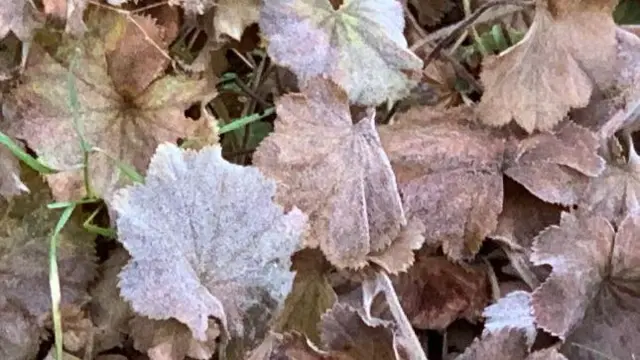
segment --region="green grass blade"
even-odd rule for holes
[[[116,231],[111,228],[105,228],[92,224],[92,221],[102,208],[103,207],[98,207],[92,214],[83,224],[83,226],[87,231],[91,233],[101,235],[109,238],[116,239]]]
[[[33,157],[22,149],[22,148],[6,135],[0,131],[0,143],[8,148],[16,157],[27,165],[31,168],[39,173],[44,175],[53,174],[57,172],[57,171],[49,167]]]
[[[229,123],[224,125],[219,128],[219,134],[223,134],[229,132],[239,129],[245,126],[250,123],[258,121],[275,113],[275,108],[267,108],[263,113],[257,113],[236,119]]]
[[[57,360],[63,360],[63,338],[61,317],[60,310],[61,293],[60,288],[60,282],[57,261],[57,247],[59,234],[70,218],[75,208],[75,204],[72,205],[65,208],[56,225],[53,233],[50,239],[49,260],[49,280],[52,303],[52,317],[54,328],[55,356]]]

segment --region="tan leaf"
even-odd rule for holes
[[[157,24],[155,19],[150,16],[133,15],[130,20],[126,17],[118,17],[106,36],[105,53],[108,73],[117,92],[127,99],[134,99],[138,96],[156,79],[164,72],[170,61],[161,51],[167,52],[168,46],[174,39],[166,38],[164,28]]]
[[[45,14],[56,18],[66,22],[66,31],[75,35],[82,35],[86,30],[86,26],[83,21],[83,15],[88,3],[88,0],[44,0],[42,1]]]
[[[590,180],[588,187],[584,191],[582,198],[578,205],[579,209],[586,214],[591,214],[601,216],[609,220],[614,224],[619,224],[628,214],[633,213],[640,209],[640,167],[633,161],[627,161],[624,159],[613,159],[607,166],[604,172],[598,177]]]
[[[181,6],[187,13],[194,14],[203,14],[207,10],[215,5],[215,0],[169,0],[169,5],[174,5]]]
[[[214,21],[214,26],[218,33],[225,34],[238,41],[240,41],[245,28],[254,23],[258,22],[260,13],[260,0],[218,0],[216,6]]]
[[[85,195],[83,172],[77,168],[83,163],[83,154],[74,122],[74,109],[70,106],[68,88],[70,63],[73,58],[76,64],[71,70],[75,76],[74,82],[79,95],[76,110],[79,126],[87,142],[126,164],[133,165],[140,173],[145,171],[150,157],[159,143],[189,137],[198,123],[184,117],[184,111],[193,104],[210,97],[212,91],[207,80],[190,79],[184,76],[165,76],[156,80],[138,96],[132,99],[121,95],[113,86],[106,59],[105,31],[118,20],[119,16],[116,12],[92,8],[94,12],[87,17],[93,31],[80,40],[66,38],[52,57],[35,43],[21,83],[6,101],[4,106],[11,115],[2,126],[17,138],[24,139],[43,161],[53,167],[64,171],[47,178],[57,200],[78,199]],[[114,190],[126,183],[129,179],[120,172],[115,162],[101,153],[94,153],[89,158],[89,184],[97,195],[109,199]]]
[[[640,345],[635,339],[640,330],[640,300],[638,284],[640,277],[637,269],[640,265],[640,249],[637,239],[640,233],[640,215],[631,213],[619,224],[617,232],[608,220],[600,216],[579,216],[564,212],[559,226],[550,226],[535,239],[532,261],[535,265],[548,264],[553,268],[551,275],[533,294],[533,311],[538,327],[565,340],[562,352],[572,359],[601,359],[602,356],[623,359],[640,353]],[[596,353],[589,349],[598,349]]]
[[[579,5],[567,0],[538,1],[534,22],[525,38],[519,44],[496,57],[485,61],[481,78],[486,89],[479,106],[479,113],[483,122],[490,125],[499,126],[509,123],[512,119],[530,134],[535,130],[550,130],[563,119],[570,109],[587,106],[594,86],[605,87],[611,84],[615,73],[616,55],[615,25],[611,16],[614,3],[608,0],[594,1]],[[582,45],[589,42],[588,48]],[[591,50],[598,47],[598,51]]]
[[[304,249],[294,254],[292,267],[296,272],[292,289],[285,300],[284,307],[274,327],[275,330],[281,333],[295,331],[302,333],[312,341],[316,343],[320,343],[320,336],[318,327],[322,315],[337,301],[337,297],[326,276],[326,272],[331,268],[319,250]]]
[[[422,246],[424,242],[424,237],[422,234],[426,231],[424,226],[418,219],[411,219],[391,245],[382,251],[372,253],[366,257],[369,261],[381,267],[390,274],[396,274],[407,270],[414,264],[414,251],[419,250]]]
[[[340,268],[358,268],[367,264],[367,254],[388,247],[397,236],[406,222],[395,180],[389,161],[382,147],[374,125],[373,113],[369,112],[361,119],[352,120],[346,94],[336,85],[324,79],[313,79],[302,93],[282,96],[277,103],[278,118],[275,124],[275,132],[269,135],[261,144],[254,155],[254,164],[266,174],[278,181],[277,202],[288,208],[295,205],[310,216],[310,228],[306,244],[311,247],[319,246],[330,262]]]
[[[497,218],[502,209],[503,185],[502,169],[505,149],[504,140],[489,131],[466,120],[470,115],[469,109],[459,108],[444,112],[423,107],[417,108],[399,116],[395,125],[379,127],[381,140],[390,160],[398,180],[398,185],[408,217],[415,217],[421,220],[426,228],[425,239],[429,244],[442,244],[445,253],[455,259],[470,257],[476,253],[485,237],[495,229]]]
[[[596,152],[600,144],[594,133],[572,122],[568,122],[563,124],[552,133],[541,133],[519,140],[516,146],[509,151],[505,174],[522,185],[539,198],[547,202],[565,205],[576,204],[587,186],[589,178],[597,176],[604,170],[605,162]]]
[[[488,280],[484,268],[480,266],[460,265],[454,263],[442,256],[429,255],[422,250],[414,265],[408,271],[393,278],[394,285],[403,308],[412,325],[417,328],[444,330],[456,319],[462,318],[474,321],[481,315],[482,311],[489,301]]]

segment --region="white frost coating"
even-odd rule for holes
[[[404,74],[402,70],[418,70],[422,68],[423,63],[408,47],[403,31],[405,25],[402,4],[395,0],[345,0],[339,10],[334,10],[329,0],[267,0],[262,2],[260,17],[260,27],[269,40],[268,53],[275,62],[292,70],[303,84],[316,76],[327,76],[346,90],[351,101],[363,105],[377,105],[389,99],[394,100],[405,97],[416,83]]]
[[[120,274],[121,295],[131,303],[135,311],[154,319],[175,318],[188,326],[198,340],[205,340],[209,315],[218,318],[227,326],[232,336],[241,337],[252,343],[273,313],[282,303],[292,284],[293,275],[290,271],[290,255],[298,248],[307,217],[296,208],[284,215],[283,209],[271,201],[276,189],[274,181],[267,179],[255,168],[231,164],[222,158],[220,146],[208,147],[200,151],[182,150],[172,144],[162,144],[158,148],[150,164],[145,184],[138,184],[119,191],[114,199],[114,207],[118,214],[117,222],[119,239],[133,258]]]
[[[485,308],[483,315],[486,319],[483,337],[488,333],[494,333],[506,328],[511,328],[523,330],[526,336],[528,346],[532,345],[535,339],[536,333],[536,328],[532,314],[531,299],[531,293],[519,290],[510,293],[498,300],[498,302]]]

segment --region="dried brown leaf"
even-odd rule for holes
[[[535,130],[550,130],[561,121],[571,108],[579,108],[587,105],[594,86],[604,87],[611,85],[615,72],[616,54],[615,26],[611,14],[614,4],[609,0],[594,1],[578,6],[575,2],[564,0],[538,1],[534,22],[526,36],[519,44],[496,57],[485,61],[481,78],[486,90],[479,106],[480,117],[484,123],[496,126],[508,124],[512,119],[530,134]]]
[[[426,228],[425,238],[428,244],[441,243],[446,254],[455,259],[473,256],[478,250],[484,238],[494,230],[502,207],[503,188],[502,169],[505,149],[504,140],[466,120],[470,115],[469,109],[455,109],[444,112],[424,107],[412,110],[398,117],[396,124],[379,128],[381,140],[390,160],[398,180],[398,186],[403,198],[403,204],[409,218],[415,217],[421,220]]]
[[[88,3],[88,0],[43,0],[42,2],[45,14],[56,18],[65,21],[66,25],[65,29],[67,32],[77,36],[82,35],[87,29],[85,24],[83,21],[83,15]]]
[[[424,242],[424,236],[422,235],[426,230],[423,224],[418,219],[410,219],[407,226],[403,228],[401,232],[391,245],[382,251],[369,254],[367,257],[369,261],[381,267],[390,274],[395,274],[406,271],[414,264],[414,251],[419,250],[422,246]]]
[[[596,177],[604,170],[605,162],[597,153],[600,144],[594,133],[572,122],[566,122],[552,133],[541,133],[519,140],[516,146],[509,151],[505,174],[522,185],[539,198],[547,202],[564,205],[571,205],[576,204],[588,185],[589,177]]]
[[[640,265],[640,250],[637,239],[640,233],[640,215],[630,214],[619,224],[617,232],[608,220],[600,216],[579,217],[570,213],[564,213],[560,225],[549,227],[536,238],[532,260],[536,265],[547,264],[553,266],[553,272],[543,285],[533,293],[533,310],[538,326],[564,340],[563,353],[573,359],[600,359],[602,354],[607,357],[624,359],[640,353],[640,345],[635,339],[640,330],[640,300],[638,284],[640,280],[637,269]]]
[[[161,51],[167,52],[168,46],[174,39],[165,37],[166,31],[150,16],[131,15],[131,20],[123,16],[118,17],[106,37],[108,40],[106,44],[105,54],[108,73],[117,92],[126,98],[136,98],[156,79],[165,71],[170,61]]]
[[[8,360],[31,360],[35,358],[38,352],[41,338],[46,334],[41,327],[36,324],[36,320],[17,306],[12,305],[6,301],[7,300],[0,295],[0,324],[3,324],[0,328],[0,358]]]
[[[339,268],[356,268],[367,265],[367,254],[388,247],[397,236],[406,222],[394,175],[375,128],[373,114],[369,111],[362,119],[352,120],[346,95],[338,86],[327,80],[313,79],[302,93],[285,95],[277,103],[278,118],[275,124],[275,131],[262,142],[254,155],[254,164],[266,174],[278,181],[277,202],[288,208],[295,205],[309,215],[310,229],[306,244],[311,247],[319,246],[330,261]]]
[[[66,171],[52,175],[47,178],[57,200],[78,199],[85,195],[83,174],[79,167],[83,162],[83,154],[74,121],[74,110],[69,101],[69,72],[72,60],[77,64],[71,69],[75,77],[74,82],[79,96],[76,110],[80,129],[89,145],[99,148],[122,162],[133,166],[140,172],[144,172],[150,158],[158,144],[164,141],[176,141],[179,137],[188,138],[198,123],[184,116],[184,111],[193,104],[210,97],[211,91],[207,79],[194,79],[183,76],[165,76],[158,79],[136,98],[128,99],[117,92],[108,73],[106,57],[106,33],[120,16],[114,12],[94,8],[87,20],[92,31],[78,41],[66,36],[54,55],[50,56],[38,44],[34,44],[21,83],[4,103],[4,111],[8,118],[0,125],[17,138],[24,139],[42,160],[54,168]],[[100,153],[92,153],[89,159],[89,183],[95,193],[109,200],[114,190],[128,182],[113,160]]]
[[[633,213],[640,209],[640,170],[637,165],[632,162],[610,162],[603,173],[598,177],[590,180],[589,184],[584,192],[581,200],[578,205],[581,212],[601,216],[615,224],[619,224],[628,214]]]
[[[393,278],[393,282],[404,311],[414,327],[422,329],[431,329],[444,330],[456,319],[463,318],[474,322],[480,316],[489,299],[488,279],[484,267],[455,264],[443,256],[433,256],[422,252],[417,258],[415,264],[408,271]]]
[[[207,10],[212,7],[216,4],[215,0],[169,0],[169,5],[174,5],[181,6],[187,13],[194,14],[203,14]]]

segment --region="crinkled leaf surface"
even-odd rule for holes
[[[532,345],[535,339],[537,332],[532,312],[531,299],[531,293],[524,291],[517,290],[512,292],[501,298],[495,303],[485,308],[482,315],[486,318],[483,334],[500,332],[503,329],[509,329],[509,328],[521,330],[526,336],[526,341],[528,346]]]
[[[17,195],[18,195],[29,190],[24,183],[20,180],[20,166],[17,159],[4,145],[0,145],[0,197],[4,197],[6,198]]]
[[[284,215],[281,207],[273,203],[272,197],[275,193],[275,183],[267,179],[255,168],[238,166],[223,160],[220,146],[207,147],[200,151],[182,150],[172,144],[162,144],[152,158],[145,183],[126,188],[118,192],[114,200],[119,238],[133,258],[121,273],[120,289],[123,297],[130,301],[135,311],[154,319],[175,318],[188,326],[197,340],[205,341],[209,315],[219,319],[239,346],[233,348],[235,358],[241,359],[244,352],[261,341],[273,312],[280,307],[291,287],[294,274],[289,271],[290,256],[299,245],[307,217],[296,208]]]
[[[569,205],[575,204],[588,184],[588,177],[598,175],[604,167],[604,160],[597,155],[598,142],[592,132],[572,123],[565,124],[554,132],[523,136],[512,130],[493,131],[474,121],[471,109],[458,108],[442,111],[423,106],[397,116],[397,123],[379,128],[382,143],[388,155],[396,175],[407,217],[418,217],[426,226],[425,241],[431,244],[442,244],[444,252],[453,259],[469,258],[477,252],[484,239],[496,229],[498,217],[502,210],[504,193],[503,174],[520,183],[542,200]]]
[[[591,1],[583,4],[568,0],[538,1],[534,22],[525,38],[519,44],[496,57],[485,61],[481,75],[481,79],[486,89],[479,106],[480,117],[484,123],[497,126],[505,125],[513,120],[530,134],[535,130],[549,130],[563,119],[570,109],[587,106],[594,86],[605,86],[611,85],[615,72],[616,52],[615,26],[611,13],[616,2],[608,0]]]
[[[269,135],[261,144],[254,155],[254,162],[265,174],[278,180],[277,202],[286,207],[296,206],[309,215],[310,228],[306,244],[311,247],[319,246],[331,263],[341,268],[348,267],[358,268],[367,264],[367,254],[386,248],[398,235],[406,222],[394,175],[375,128],[373,113],[368,113],[354,124],[350,113],[346,94],[336,85],[329,81],[317,78],[309,82],[309,86],[301,93],[285,95],[277,103],[278,118],[275,123],[275,132]]]
[[[640,276],[638,270],[640,263],[640,246],[637,240],[640,233],[640,215],[630,214],[619,225],[617,232],[608,220],[600,216],[579,217],[570,213],[564,213],[559,226],[551,226],[536,238],[532,260],[536,264],[549,264],[554,268],[550,276],[533,294],[534,315],[538,326],[566,341],[562,352],[572,359],[600,359],[601,355],[587,349],[595,349],[611,358],[629,358],[640,352],[640,345],[635,339],[640,330]]]
[[[36,320],[17,306],[9,304],[6,299],[0,296],[0,324],[3,324],[0,328],[0,358],[10,360],[31,360],[36,358],[39,348],[41,338],[44,334],[44,330],[36,324]]]
[[[396,124],[379,128],[381,140],[395,172],[407,217],[418,217],[426,227],[425,238],[428,243],[441,243],[446,254],[455,259],[471,256],[476,253],[485,237],[495,229],[497,218],[502,208],[503,187],[502,170],[505,149],[504,140],[465,120],[469,115],[468,111],[457,109],[444,113],[424,107],[399,116]]]
[[[489,300],[488,281],[485,270],[481,267],[455,264],[442,256],[434,256],[421,252],[416,262],[406,273],[402,273],[393,279],[394,285],[403,308],[412,325],[417,328],[444,330],[454,321],[459,318],[465,318],[472,321],[476,320]]]
[[[70,104],[69,81],[70,64],[75,61],[72,71],[78,96],[77,113],[79,126],[89,144],[100,148],[126,164],[132,165],[140,172],[144,171],[152,154],[159,143],[165,141],[175,141],[180,137],[188,137],[196,123],[183,115],[185,109],[208,96],[209,90],[206,80],[191,79],[181,76],[165,76],[155,81],[136,98],[129,98],[117,92],[109,75],[105,52],[109,41],[115,41],[106,34],[118,20],[119,15],[112,11],[96,10],[89,15],[88,23],[92,30],[81,40],[76,41],[65,36],[62,43],[52,55],[45,52],[38,44],[34,44],[21,83],[4,103],[4,111],[7,118],[0,126],[17,138],[24,139],[43,161],[52,167],[66,171],[48,176],[48,181],[53,190],[55,198],[60,200],[77,199],[85,195],[82,170],[73,170],[83,163],[83,156],[74,123],[73,109]],[[102,154],[90,155],[89,168],[90,185],[98,195],[108,199],[116,188],[121,187],[126,181],[114,162]]]
[[[269,40],[268,52],[274,61],[291,69],[303,83],[316,76],[326,75],[347,91],[350,101],[364,105],[377,105],[389,99],[393,101],[408,95],[413,83],[405,72],[420,70],[422,62],[418,57],[407,49],[407,43],[403,34],[404,20],[401,2],[394,0],[346,0],[336,11],[329,0],[268,0],[263,2],[260,17],[260,26]]]
[[[509,152],[505,174],[522,185],[539,198],[550,203],[566,205],[576,204],[587,186],[590,177],[598,176],[604,170],[605,162],[597,153],[599,143],[595,134],[585,128],[570,122],[563,124],[552,133],[540,133],[521,139],[517,143]]]
[[[590,180],[588,187],[585,190],[579,204],[579,208],[586,213],[602,216],[615,224],[619,224],[628,214],[636,212],[640,207],[640,169],[637,164],[619,159],[623,161],[610,161],[604,172],[598,177]]]

